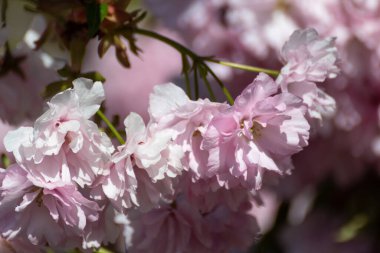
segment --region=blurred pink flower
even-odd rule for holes
[[[337,49],[334,44],[335,38],[330,38],[324,39],[320,38],[317,31],[313,29],[306,29],[304,30],[298,30],[293,33],[288,41],[284,45],[281,52],[281,58],[285,66],[281,69],[281,73],[279,77],[279,81],[282,85],[282,90],[287,90],[286,84],[287,85],[294,82],[301,82],[305,81],[314,82],[324,82],[328,78],[335,78],[339,72],[339,68],[337,67],[338,55]]]
[[[57,80],[58,76],[55,71],[44,66],[41,57],[38,52],[28,52],[26,55],[26,59],[21,64],[21,69],[24,74],[24,78],[14,72],[10,72],[0,77],[0,118],[4,121],[11,123],[10,124],[16,125],[26,120],[33,120],[38,117],[42,111],[43,103],[41,96],[43,89],[49,83]],[[21,52],[15,55],[18,56],[25,54]]]
[[[302,253],[306,252],[315,253],[319,252],[330,253],[366,253],[373,252],[374,241],[371,235],[359,235],[347,241],[340,241],[339,234],[345,224],[343,219],[335,214],[322,211],[315,211],[309,215],[303,223],[293,226],[285,227],[281,234],[281,243],[284,247],[284,253]]]
[[[135,211],[128,213],[128,220],[125,221],[127,229],[125,231],[126,240],[128,251],[133,252],[149,252],[154,247],[154,252],[205,252],[230,252],[234,250],[245,250],[254,242],[258,229],[255,219],[247,213],[248,206],[242,204],[237,211],[233,211],[221,205],[209,212],[205,213],[201,213],[183,197],[178,197],[174,203],[151,211],[147,213],[140,213]]]

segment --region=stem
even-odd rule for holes
[[[101,110],[98,110],[97,113],[98,116],[104,121],[111,131],[115,136],[116,138],[122,145],[126,143],[125,142],[123,138],[121,136],[117,130],[106,116]]]
[[[190,56],[191,58],[196,59],[201,59],[208,62],[211,62],[226,66],[237,69],[253,72],[257,73],[262,72],[276,77],[278,76],[280,72],[276,70],[267,69],[258,67],[241,64],[231,62],[223,61],[211,58],[198,56],[196,53],[185,47],[177,42],[159,34],[152,31],[147,30],[139,28],[133,28],[133,32],[137,33],[138,34],[143,35],[154,38],[163,42],[171,46],[179,51],[184,53]]]
[[[276,70],[272,70],[263,68],[257,67],[241,64],[230,62],[217,60],[217,59],[206,58],[203,60],[210,62],[216,63],[221,65],[230,67],[242,70],[253,72],[262,72],[273,76],[276,77],[280,74],[280,72]]]
[[[189,98],[191,99],[191,87],[190,83],[189,74],[187,71],[188,70],[184,71],[184,75],[186,84],[186,92]]]
[[[189,75],[188,69],[189,71],[189,64],[187,58],[188,57],[184,54],[182,54],[182,58],[183,72],[185,78],[186,88],[186,92],[189,98],[191,99],[191,87]]]
[[[206,75],[202,75],[203,82],[204,82],[207,88],[210,95],[210,100],[213,102],[217,101],[216,100],[216,98],[213,91],[211,86],[208,80]]]
[[[205,67],[208,71],[213,77],[219,85],[226,97],[229,104],[232,105],[234,104],[234,100],[231,95],[227,89],[223,84],[223,83],[217,76],[210,68],[207,64],[204,64]]]
[[[163,42],[169,45],[177,50],[183,54],[187,55],[192,58],[193,62],[199,61],[203,62],[202,63],[210,73],[217,82],[221,88],[227,99],[230,104],[232,105],[234,101],[230,93],[223,83],[209,67],[204,62],[205,58],[207,60],[208,58],[201,57],[189,49],[185,47],[179,43],[173,40],[159,34],[155,32],[139,28],[134,28],[131,30],[137,34],[138,34],[153,38]]]
[[[193,73],[194,71],[194,76],[195,92],[195,100],[198,100],[199,98],[199,89],[198,74],[198,68],[196,64],[194,64],[194,68]]]
[[[197,54],[192,51],[179,43],[169,38],[155,32],[139,28],[132,28],[131,30],[135,33],[149,37],[154,38],[163,42],[178,50],[178,51],[183,53],[189,56],[194,59],[195,58],[200,58]]]

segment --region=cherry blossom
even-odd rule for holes
[[[96,124],[88,119],[95,114],[104,98],[104,91],[100,82],[93,82],[87,79],[80,78],[74,81],[74,88],[60,93],[54,96],[48,104],[49,108],[44,114],[37,119],[33,127],[22,127],[9,133],[4,139],[4,143],[7,151],[13,152],[19,163],[29,168],[29,173],[33,175],[34,177],[46,182],[65,184],[70,183],[72,180],[82,187],[93,183],[98,175],[107,174],[106,164],[109,160],[114,148],[109,138],[102,132],[100,132]]]
[[[141,117],[138,114],[132,113],[124,120],[127,138],[126,144],[118,148],[118,152],[113,155],[109,176],[105,180],[103,187],[105,194],[115,203],[118,208],[128,208],[134,205],[142,206],[141,208],[152,206],[158,203],[162,195],[169,194],[172,190],[171,182],[170,178],[174,178],[181,173],[183,167],[181,161],[183,154],[182,148],[172,142],[173,130],[167,128],[160,131],[152,130],[146,127]]]
[[[247,206],[242,205],[238,211],[233,211],[220,205],[212,211],[201,214],[194,205],[190,205],[183,196],[179,196],[173,204],[154,209],[147,213],[131,212],[126,219],[121,219],[126,227],[124,236],[125,236],[128,251],[133,252],[145,252],[154,247],[156,252],[209,252],[215,250],[219,252],[230,252],[234,250],[246,250],[253,241],[258,230],[257,224],[253,216],[247,214]]]
[[[0,217],[1,223],[0,230],[3,237],[9,240],[16,238],[21,238],[35,245],[48,245],[55,247],[71,248],[77,246],[71,244],[79,240],[84,236],[83,229],[90,223],[98,220],[100,208],[96,202],[86,199],[77,189],[74,185],[69,185],[53,189],[43,188],[43,182],[39,185],[35,185],[28,179],[26,171],[17,165],[13,165],[5,171],[1,171],[1,188],[0,186],[1,197],[0,204],[1,208]]]
[[[206,130],[207,126],[213,117],[219,112],[228,107],[226,103],[215,103],[211,102],[207,99],[200,99],[196,101],[190,100],[183,90],[174,84],[170,84],[160,85],[155,87],[150,97],[149,111],[153,122],[152,127],[159,129],[172,129],[174,142],[180,146],[185,153],[183,162],[185,169],[193,171],[194,178],[203,177],[208,174],[207,165],[207,153],[201,150],[201,146],[202,136]]]
[[[226,188],[231,188],[240,183],[254,189],[260,189],[265,170],[281,173],[288,173],[292,168],[290,156],[300,151],[308,142],[310,126],[304,116],[305,108],[299,98],[289,93],[278,93],[279,86],[268,76],[261,73],[242,93],[236,100],[234,105],[226,111],[215,116],[210,123],[204,135],[203,148],[209,151],[208,167],[217,175],[220,184],[225,184]]]

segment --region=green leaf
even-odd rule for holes
[[[64,78],[68,78],[71,77],[73,73],[72,72],[71,68],[67,65],[65,65],[65,66],[57,71],[60,76]]]
[[[113,253],[113,252],[109,250],[104,248],[100,248],[100,249],[94,251],[94,253]]]
[[[93,3],[88,3],[86,6],[86,13],[88,25],[88,32],[90,37],[94,37],[97,33],[99,29],[100,25],[108,13],[108,4],[104,3],[100,4],[96,2],[91,2]]]
[[[100,5],[100,23],[105,19],[108,13],[108,4],[104,3],[103,3],[101,4]]]
[[[369,222],[369,220],[367,216],[363,214],[359,214],[355,216],[354,216],[350,221],[341,228],[336,236],[336,241],[342,243],[349,241],[353,239],[359,234],[360,230],[366,226]]]
[[[49,83],[51,84],[47,85],[43,92],[43,95],[41,95],[45,98],[49,98],[60,92],[69,88],[73,86],[72,85],[70,81],[56,81],[58,82]]]
[[[78,75],[81,77],[87,78],[92,80],[95,81],[105,82],[106,79],[105,78],[101,73],[94,71],[96,72],[90,72]]]
[[[1,161],[3,168],[6,168],[10,165],[11,161],[7,155],[6,154],[2,154],[1,157]]]

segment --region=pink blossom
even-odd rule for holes
[[[128,251],[133,252],[149,252],[154,246],[155,252],[169,253],[184,252],[208,252],[212,244],[210,236],[206,233],[201,214],[193,207],[183,200],[179,200],[173,206],[167,205],[158,209],[154,209],[147,213],[131,212],[128,216],[130,224],[130,230],[133,234],[124,236],[132,236],[130,242],[127,246]]]
[[[272,55],[272,49],[279,49],[284,41],[297,27],[295,21],[280,7],[277,0],[269,0],[264,2],[255,0],[247,1],[225,0],[214,0],[206,1],[198,0],[188,1],[184,3],[176,1],[161,1],[145,0],[149,8],[162,20],[170,27],[180,32],[185,31],[182,35],[192,48],[201,54],[208,55],[215,55],[239,62],[256,59],[264,60]]]
[[[116,215],[116,211],[107,201],[103,206],[103,210],[99,214],[99,218],[96,222],[92,222],[87,225],[84,230],[84,238],[82,242],[82,248],[91,250],[94,248],[98,248],[103,245],[114,244],[122,235],[122,226],[114,221]]]
[[[290,156],[300,151],[308,142],[310,126],[304,116],[305,110],[300,99],[289,93],[277,94],[279,87],[270,77],[261,73],[236,99],[234,106],[214,117],[211,121],[204,136],[203,148],[209,151],[208,169],[216,175],[220,183],[228,188],[234,187],[240,183],[250,188],[259,189],[261,186],[263,174],[266,170],[281,173],[288,173],[292,168]]]
[[[287,92],[291,93],[297,96],[302,99],[303,103],[307,106],[307,117],[317,119],[321,121],[323,119],[331,118],[335,116],[336,110],[336,103],[335,99],[322,90],[323,89],[318,88],[316,84],[312,82],[308,82],[298,82],[287,84]]]
[[[276,81],[280,84],[283,92],[289,92],[296,95],[302,99],[304,103],[308,108],[308,116],[312,118],[316,118],[320,120],[324,117],[332,117],[335,112],[335,100],[318,87],[314,82],[323,82],[327,78],[335,78],[340,69],[336,66],[338,58],[337,53],[337,49],[334,45],[334,38],[320,39],[318,33],[313,29],[295,31],[283,47],[281,54],[282,60],[286,64],[281,70],[280,75]]]
[[[176,193],[182,193],[191,204],[197,206],[200,211],[204,213],[207,213],[214,209],[217,206],[222,204],[234,211],[238,210],[242,203],[248,201],[251,197],[253,200],[255,196],[244,187],[238,187],[230,189],[221,188],[216,176],[209,178],[202,178],[194,180],[194,176],[191,175],[191,172],[186,172],[181,178],[179,182],[176,186]]]
[[[338,58],[337,53],[337,49],[334,45],[334,38],[320,39],[316,30],[312,29],[307,29],[305,30],[298,30],[293,33],[288,41],[284,45],[281,52],[281,57],[285,65],[281,70],[280,83],[282,83],[282,89],[286,91],[286,84],[297,82],[309,81],[312,82],[323,82],[327,78],[335,78],[339,72],[339,68],[336,66]]]
[[[250,202],[244,202],[240,205],[239,209],[234,211],[223,205],[219,206],[209,213],[204,215],[206,225],[209,230],[213,240],[212,251],[217,252],[245,252],[254,244],[257,239],[257,236],[260,230],[255,217],[248,213],[248,211],[251,207]]]
[[[29,181],[26,171],[17,165],[13,165],[5,171],[1,171],[0,204],[0,218],[1,222],[0,231],[2,236],[9,240],[16,238],[23,240],[28,241],[34,245],[49,245],[53,247],[58,247],[69,248],[76,247],[75,242],[77,241],[81,242],[84,235],[83,231],[89,223],[98,221],[100,209],[97,203],[87,199],[78,191],[74,185],[68,185],[53,189],[41,188]]]
[[[246,250],[253,242],[258,231],[257,224],[253,216],[247,214],[247,206],[241,205],[238,211],[232,211],[222,205],[220,205],[210,212],[204,213],[199,212],[196,206],[187,202],[186,199],[180,196],[176,200],[173,204],[154,209],[147,213],[130,212],[124,222],[126,227],[125,233],[127,248],[129,252],[148,252],[154,247],[155,252],[205,252],[219,252],[223,253],[230,252],[234,250]]]
[[[289,14],[296,19],[299,28],[304,28],[313,27],[316,31],[323,36],[337,36],[337,43],[339,46],[343,46],[352,39],[353,35],[350,29],[347,25],[347,16],[345,12],[342,7],[343,2],[339,0],[321,0],[317,1],[309,0],[292,0],[290,4],[291,10]]]
[[[346,12],[349,19],[349,26],[352,30],[353,34],[357,36],[368,48],[377,50],[379,47],[378,42],[380,38],[380,30],[379,26],[380,22],[380,3],[375,0],[350,0],[342,2],[343,7],[341,8]]]
[[[112,157],[112,163],[109,176],[107,176],[103,185],[103,189],[108,198],[115,204],[118,209],[131,207],[137,205],[144,209],[156,204],[160,201],[160,197],[172,191],[170,180],[180,174],[183,169],[181,160],[183,156],[183,150],[172,142],[173,131],[170,129],[166,129],[159,131],[152,130],[146,127],[141,117],[137,114],[131,113],[124,121],[127,137],[126,144],[118,148],[118,152]]]
[[[48,104],[50,108],[35,121],[34,128],[28,127],[22,127],[14,131],[9,132],[4,139],[4,143],[7,151],[13,152],[18,162],[24,166],[28,167],[29,172],[33,177],[45,182],[59,183],[64,184],[70,183],[72,180],[81,186],[92,184],[98,175],[107,174],[106,168],[106,164],[109,160],[114,148],[109,138],[99,130],[96,124],[88,119],[99,109],[101,103],[104,98],[104,93],[101,82],[97,82],[93,84],[90,80],[81,78],[74,80],[74,89],[69,89],[54,96]]]
[[[150,97],[149,111],[153,122],[152,127],[160,130],[169,129],[173,130],[172,136],[175,143],[179,145],[185,153],[183,163],[186,169],[192,170],[192,174],[195,178],[199,178],[207,174],[207,152],[201,149],[202,136],[212,118],[223,109],[228,108],[227,104],[217,103],[210,102],[208,99],[194,101],[190,100],[183,90],[174,84],[169,83],[165,85],[156,86]]]

